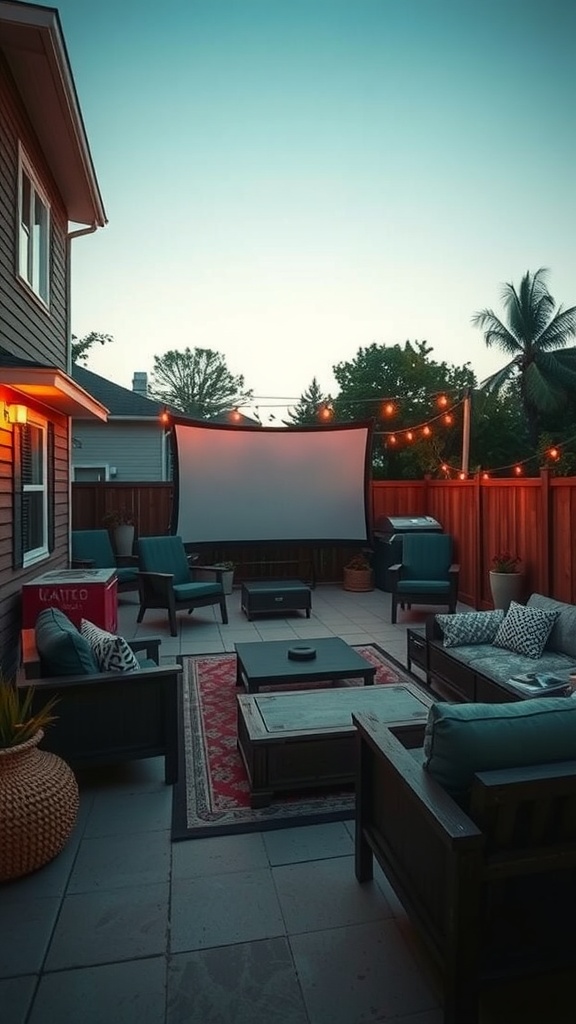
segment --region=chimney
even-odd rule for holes
[[[148,391],[147,372],[135,371],[133,375],[132,388],[133,392],[143,397],[148,397]]]

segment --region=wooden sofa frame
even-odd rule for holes
[[[478,1024],[480,992],[485,985],[505,979],[562,970],[576,963],[576,945],[572,937],[576,892],[576,761],[477,774],[473,783],[470,817],[424,770],[409,749],[422,746],[424,726],[408,723],[386,726],[364,715],[354,715],[359,753],[356,798],[355,870],[360,883],[372,878],[374,855],[427,947],[442,980],[445,1024]]]
[[[178,780],[178,698],[180,665],[159,666],[160,638],[150,638],[130,641],[132,651],[145,651],[147,659],[155,660],[157,665],[126,673],[110,672],[88,675],[53,677],[41,677],[40,660],[36,647],[34,629],[22,630],[23,677],[18,680],[18,687],[34,686],[34,706],[42,706],[52,695],[59,697],[55,712],[57,718],[46,731],[42,746],[62,757],[74,767],[89,767],[145,758],[163,756],[165,760],[165,782],[170,785]]]
[[[435,615],[429,615],[426,620],[426,641],[427,645],[426,664],[426,679],[428,687],[433,690],[446,691],[451,700],[473,703],[502,703],[516,701],[523,699],[520,694],[504,682],[495,681],[454,657],[449,649],[444,648],[442,639],[443,635]]]

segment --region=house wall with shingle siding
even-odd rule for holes
[[[114,466],[117,471],[113,479],[119,482],[126,481],[134,482],[161,481],[167,479],[167,470],[163,453],[165,443],[163,430],[155,418],[148,423],[110,420],[105,424],[74,420],[72,462],[73,467],[80,466]]]
[[[0,53],[0,343],[4,350],[25,359],[66,370],[68,345],[67,286],[67,220],[65,210],[3,58]],[[14,675],[18,667],[21,589],[24,584],[50,568],[59,568],[68,565],[69,501],[69,422],[67,417],[48,413],[47,409],[29,400],[26,405],[49,418],[54,427],[54,482],[52,511],[54,531],[54,547],[49,557],[25,569],[13,568],[13,429],[4,424],[0,424],[0,670],[7,679]],[[46,310],[16,275],[18,170],[18,145],[20,141],[51,204],[50,257],[50,309]],[[3,387],[0,379],[0,399],[21,402],[21,397]]]
[[[8,68],[0,53],[0,335],[2,347],[16,355],[66,370],[68,344],[66,270],[67,248],[67,220],[64,208],[35,136],[14,88]],[[49,312],[16,275],[18,171],[18,146],[21,142],[50,201],[50,307]]]

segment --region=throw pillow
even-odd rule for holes
[[[442,630],[444,646],[451,647],[469,645],[491,644],[495,637],[504,619],[504,610],[499,609],[491,611],[436,615],[436,620]]]
[[[476,772],[544,764],[574,759],[576,755],[576,702],[570,699],[548,697],[500,704],[453,704],[438,702],[430,707],[425,735],[423,766],[444,789],[459,801],[465,802]]]
[[[509,609],[493,641],[493,645],[533,659],[540,658],[558,615],[558,611],[546,611],[537,608],[521,605],[512,600]]]
[[[82,618],[81,625],[81,634],[88,640],[97,661],[100,671],[126,672],[140,669],[140,665],[128,643],[125,639],[101,629],[89,621]]]

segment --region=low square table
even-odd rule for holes
[[[310,618],[311,600],[311,588],[299,580],[272,580],[243,583],[241,587],[241,607],[250,622],[255,614],[302,610],[306,612],[306,617]]]
[[[236,686],[244,685],[249,693],[257,693],[262,685],[281,685],[287,688],[294,684],[326,682],[333,682],[344,679],[361,679],[365,685],[373,685],[376,668],[363,658],[352,648],[338,637],[308,639],[304,641],[288,640],[246,643],[236,643],[237,667]],[[306,647],[315,649],[317,655],[311,660],[292,660],[288,655],[289,648]]]
[[[268,806],[275,792],[298,790],[311,787],[344,785],[354,783],[356,774],[356,728],[352,721],[352,713],[370,713],[384,723],[425,722],[433,699],[415,684],[404,683],[296,692],[283,692],[238,696],[238,718],[237,725],[238,747],[248,775],[252,808]]]

